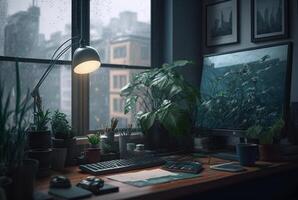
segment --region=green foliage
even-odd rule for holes
[[[56,110],[52,116],[51,123],[53,134],[54,134],[56,138],[57,133],[58,134],[60,135],[59,138],[71,138],[72,136],[71,127],[67,119],[67,115],[61,112],[58,111],[60,110]]]
[[[91,145],[98,145],[100,142],[100,135],[98,134],[91,134],[87,135],[88,140]]]
[[[260,144],[271,144],[275,141],[273,140],[278,140],[280,137],[281,132],[285,125],[284,120],[280,119],[278,119],[272,126],[268,127],[263,127],[259,125],[256,125],[252,126],[247,130],[246,135],[249,138],[259,139]]]
[[[36,121],[37,119],[36,124],[36,130],[39,131],[44,131],[48,130],[48,126],[47,126],[51,119],[50,116],[50,112],[51,111],[47,110],[45,112],[42,110],[38,112],[37,111]]]
[[[15,96],[11,96],[12,92],[8,92],[7,96],[5,98],[5,87],[1,80],[0,83],[0,151],[0,175],[6,173],[9,169],[11,170],[21,164],[23,160],[24,156],[24,152],[26,141],[26,129],[28,128],[28,124],[26,119],[26,115],[33,105],[29,103],[30,101],[30,94],[28,90],[27,94],[23,97],[21,97],[21,86],[19,72],[19,67],[17,62],[16,64],[16,90]],[[14,108],[10,103],[15,99],[15,104]]]
[[[146,134],[150,128],[151,128],[155,121],[159,121],[172,135],[181,135],[189,133],[195,120],[197,107],[200,102],[200,98],[199,93],[196,88],[195,88],[184,80],[183,76],[176,70],[189,65],[193,62],[182,60],[170,64],[165,64],[160,68],[153,68],[137,74],[133,76],[131,81],[121,90],[121,96],[125,98],[125,114],[126,114],[134,109],[138,103],[141,107],[141,111],[137,113],[137,118],[141,127]]]

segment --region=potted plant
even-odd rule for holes
[[[16,63],[16,85],[15,89],[16,93],[13,97],[11,92],[5,93],[3,84],[0,80],[0,151],[0,185],[5,191],[8,200],[13,199],[32,199],[34,178],[38,167],[38,161],[26,158],[25,150],[26,138],[26,129],[28,128],[27,113],[31,108],[29,92],[22,97],[18,63]],[[10,104],[15,100],[13,105]]]
[[[86,157],[88,162],[91,163],[95,163],[100,161],[100,147],[99,149],[100,138],[99,134],[89,134],[87,136],[90,146],[87,150],[86,153]]]
[[[278,143],[279,140],[283,129],[285,124],[283,119],[279,119],[274,122],[272,126],[268,127],[264,127],[257,125],[250,128],[248,129],[258,129],[258,131],[252,134],[248,134],[248,137],[253,138],[257,138],[259,141],[259,148],[260,160],[265,161],[276,161],[280,160],[280,147]]]
[[[189,84],[177,70],[193,63],[185,60],[181,60],[170,64],[165,64],[160,68],[153,68],[134,75],[131,80],[121,91],[121,96],[125,98],[125,114],[131,111],[134,112],[137,104],[140,109],[136,114],[137,119],[142,130],[145,135],[147,144],[145,145],[150,149],[158,149],[165,148],[169,149],[184,148],[191,148],[193,145],[193,139],[191,134],[194,127],[200,98],[197,88]]]
[[[35,159],[39,161],[38,177],[44,177],[49,175],[50,173],[51,155],[52,151],[51,146],[52,146],[51,141],[51,133],[48,128],[48,124],[50,120],[50,114],[49,110],[44,111],[40,109],[37,113],[36,118],[36,123],[32,126],[28,132],[28,147],[29,145],[28,155],[30,158]]]
[[[56,110],[52,116],[51,121],[52,132],[54,136],[52,140],[54,149],[53,157],[57,162],[54,155],[57,153],[58,158],[60,162],[59,166],[62,166],[63,158],[62,154],[63,156],[65,153],[65,164],[68,166],[73,164],[73,147],[75,142],[74,135],[67,119],[67,114],[63,113],[58,110]],[[60,153],[57,152],[59,151]]]
[[[104,154],[113,153],[117,152],[116,151],[115,141],[114,140],[115,130],[118,124],[118,119],[113,117],[112,119],[111,117],[110,127],[106,127],[104,131],[104,133],[101,137],[101,147]]]
[[[39,149],[50,148],[51,146],[51,133],[49,129],[48,131],[48,126],[47,126],[50,120],[50,112],[51,111],[47,110],[44,112],[43,110],[39,110],[41,111],[37,112],[36,119],[36,124],[32,125],[29,131],[28,132],[28,144],[31,150],[32,149]]]

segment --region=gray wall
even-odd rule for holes
[[[251,7],[250,0],[238,0],[239,6],[239,27],[240,25],[239,32],[239,43],[235,44],[219,46],[218,47],[206,48],[205,32],[205,5],[211,3],[218,1],[212,0],[204,0],[202,9],[203,13],[203,30],[201,47],[204,54],[218,53],[222,53],[235,50],[239,50],[254,47],[262,46],[270,44],[279,43],[283,41],[291,41],[293,44],[293,48],[292,73],[291,96],[291,102],[297,102],[298,100],[298,40],[298,9],[297,0],[289,0],[289,38],[285,40],[277,40],[266,42],[251,43]]]

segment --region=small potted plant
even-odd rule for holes
[[[48,128],[48,124],[50,120],[50,114],[49,110],[44,111],[40,109],[37,113],[36,117],[36,121],[34,125],[32,126],[28,132],[28,147],[29,145],[28,155],[30,158],[35,159],[39,161],[39,167],[37,176],[40,177],[44,177],[50,175],[51,154],[52,152],[51,132]]]
[[[100,142],[100,135],[98,134],[89,134],[88,136],[87,134],[88,141],[90,145],[91,146],[87,149],[86,154],[87,161],[90,163],[95,163],[100,161],[100,157],[101,157],[99,144]]]
[[[51,121],[52,132],[54,137],[52,140],[53,142],[53,146],[56,150],[57,151],[61,151],[62,154],[64,154],[64,150],[62,149],[66,149],[66,153],[65,162],[66,166],[72,165],[74,164],[73,159],[73,149],[75,141],[73,131],[72,133],[71,127],[67,119],[67,114],[63,113],[58,110],[56,110],[52,116]],[[62,156],[60,156],[61,162],[63,161]]]
[[[113,117],[111,120],[110,127],[106,127],[104,134],[101,138],[102,138],[102,142],[101,140],[102,145],[102,149],[105,154],[110,153],[115,153],[115,142],[114,140],[115,130],[118,124],[118,119]]]
[[[279,161],[280,159],[280,146],[278,142],[281,136],[281,134],[285,124],[283,119],[279,119],[275,121],[275,122],[272,126],[268,127],[256,126],[249,128],[252,129],[257,129],[259,130],[253,133],[249,134],[248,133],[248,137],[253,138],[255,138],[259,140],[259,148],[260,160],[265,161]]]
[[[50,120],[50,111],[48,110],[45,111],[41,110],[36,114],[36,124],[32,125],[29,131],[28,132],[28,144],[30,149],[39,149],[50,148],[51,146],[51,133],[49,129],[48,128],[48,124]]]

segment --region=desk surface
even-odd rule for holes
[[[99,177],[105,180],[105,182],[119,187],[119,191],[120,192],[97,196],[93,196],[90,200],[101,199],[99,200],[130,199],[166,199],[182,197],[194,193],[202,192],[235,184],[252,179],[270,175],[276,173],[298,168],[298,163],[275,163],[268,167],[262,169],[262,166],[267,165],[269,163],[259,162],[257,163],[258,167],[248,167],[246,171],[238,173],[233,173],[213,170],[209,168],[209,161],[211,165],[223,163],[228,161],[215,158],[207,159],[209,158],[195,158],[188,156],[184,156],[180,159],[187,160],[194,160],[203,163],[204,169],[201,176],[196,178],[176,181],[172,182],[138,188],[130,185],[115,181],[106,178],[106,175]],[[62,172],[52,174],[62,174],[70,179],[73,185],[77,183],[88,175],[80,172],[78,167],[71,167]],[[49,177],[36,181],[36,189],[47,192],[48,190]]]

